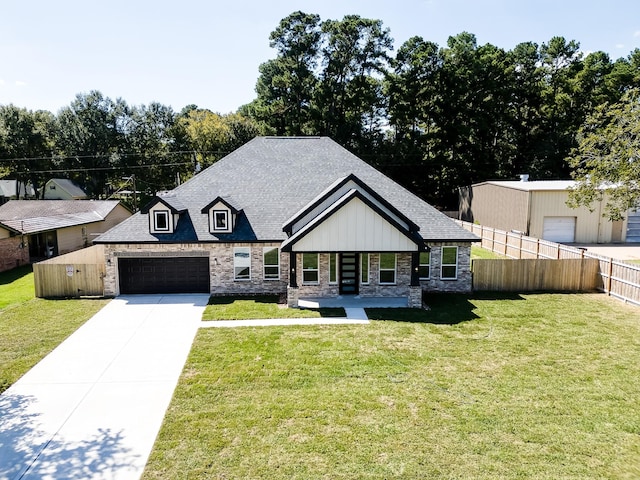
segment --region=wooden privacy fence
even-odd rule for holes
[[[104,280],[105,272],[104,248],[101,244],[90,247],[46,260],[33,265],[35,289],[36,297],[45,298],[100,296],[104,296]]]
[[[598,261],[594,259],[569,259],[565,260],[533,259],[510,260],[474,259],[472,263],[473,279],[473,289],[477,291],[567,291],[596,291],[598,286]]]
[[[482,247],[512,259],[540,259],[557,260],[588,259],[597,261],[596,289],[627,302],[640,305],[640,266],[603,256],[591,253],[583,249],[526,236],[516,232],[508,232],[467,222],[456,220],[458,224],[480,237]]]

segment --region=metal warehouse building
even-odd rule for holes
[[[521,181],[488,181],[460,189],[459,207],[460,219],[507,231],[517,231],[529,236],[562,243],[607,243],[640,242],[640,212],[630,211],[624,220],[613,222],[602,216],[605,200],[592,204],[593,212],[585,207],[573,209],[566,205],[570,188],[575,185],[574,181],[555,180],[551,181],[528,181],[527,175],[523,175]]]

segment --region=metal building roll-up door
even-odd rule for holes
[[[633,243],[640,242],[640,211],[629,211],[628,216],[626,236],[626,242]]]
[[[119,258],[118,263],[119,272],[120,292],[124,294],[182,293],[210,293],[209,257],[151,257],[149,258]]]
[[[543,224],[543,239],[559,243],[573,243],[575,239],[576,217],[544,217]]]

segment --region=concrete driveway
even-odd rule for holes
[[[138,479],[141,475],[188,354],[209,295],[141,295],[117,297],[10,388],[0,396],[0,479]]]
[[[591,253],[620,260],[640,260],[640,244],[572,244],[570,245],[579,248],[584,248]]]

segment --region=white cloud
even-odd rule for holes
[[[17,80],[16,82],[15,80],[15,85],[19,87],[22,87],[27,85],[27,83],[23,81]]]
[[[622,49],[626,46],[623,44],[617,44],[616,43],[615,48],[620,49]]]
[[[636,37],[640,37],[640,30],[638,30],[634,32],[633,36]]]
[[[4,79],[0,78],[0,87],[4,86],[5,84],[5,83]]]

